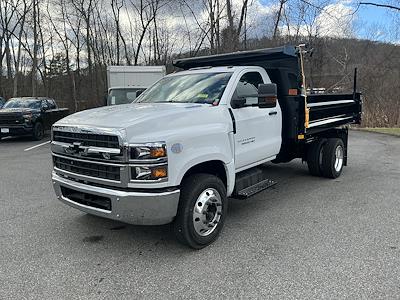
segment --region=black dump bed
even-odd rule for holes
[[[282,131],[283,144],[291,144],[296,143],[300,139],[306,139],[314,134],[331,129],[338,126],[352,123],[359,124],[361,116],[361,93],[355,92],[348,94],[328,94],[308,95],[307,100],[301,94],[301,79],[299,55],[295,46],[284,46],[281,47],[239,52],[234,53],[199,57],[195,58],[180,59],[173,62],[174,66],[184,69],[212,66],[259,66],[264,68],[267,72],[272,82],[277,84],[278,90],[278,99],[283,112],[283,133]],[[309,111],[309,123],[306,124],[305,104]]]

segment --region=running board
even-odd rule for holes
[[[277,184],[278,183],[270,179],[266,179],[253,185],[243,189],[239,191],[235,194],[232,196],[235,198],[241,199],[245,199],[250,197]]]

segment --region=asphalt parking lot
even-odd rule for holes
[[[54,196],[50,176],[52,166],[48,143],[29,150],[40,143],[25,138],[0,140],[0,299],[62,299],[213,298],[336,299],[341,298],[400,299],[400,138],[380,134],[352,131],[350,135],[349,164],[339,179],[331,180],[308,176],[307,167],[299,161],[280,165],[267,165],[273,178],[279,182],[276,186],[245,201],[234,200],[230,202],[228,219],[221,237],[211,246],[199,251],[193,251],[177,243],[167,226],[147,227],[133,226],[91,216],[59,203]]]

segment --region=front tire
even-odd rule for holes
[[[181,187],[181,193],[177,216],[174,222],[174,232],[178,241],[195,249],[200,249],[206,247],[217,239],[223,227],[227,211],[227,205],[226,188],[221,179],[213,175],[207,174],[194,174],[184,180]]]
[[[36,122],[33,129],[33,139],[38,141],[43,139],[44,135],[44,128],[42,123],[40,122]]]
[[[323,147],[322,164],[322,173],[324,177],[334,179],[340,176],[343,169],[344,163],[344,157],[345,149],[344,144],[342,139],[338,138],[329,138],[326,143]]]

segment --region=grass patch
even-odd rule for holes
[[[400,136],[400,128],[362,128],[362,130],[368,131],[381,133],[393,135]]]

